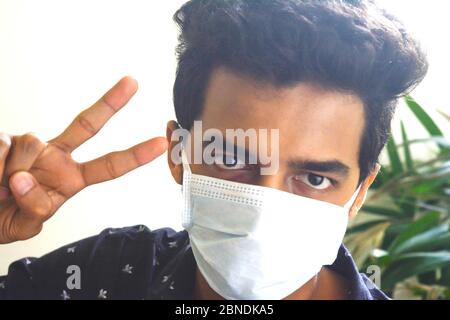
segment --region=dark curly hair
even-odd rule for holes
[[[365,129],[361,139],[359,155],[360,182],[365,179],[378,160],[379,155],[389,136],[391,123],[398,98],[408,93],[424,78],[428,68],[426,58],[418,43],[409,35],[399,21],[369,0],[191,0],[182,6],[173,17],[180,29],[179,42],[177,49],[178,64],[173,94],[176,117],[181,126],[190,130],[194,120],[201,116],[205,91],[212,69],[222,66],[243,75],[269,82],[277,87],[289,86],[299,82],[308,82],[333,90],[341,90],[355,94],[364,101],[365,115]]]

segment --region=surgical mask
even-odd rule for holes
[[[349,209],[358,192],[359,188],[345,206],[341,206],[301,196],[271,188],[234,182],[191,173],[190,167],[183,149],[182,153],[183,173],[183,183],[182,190],[184,199],[183,226],[188,232],[193,253],[200,271],[211,288],[226,299],[283,299],[301,287],[316,275],[324,265],[332,264],[336,257],[347,227]]]

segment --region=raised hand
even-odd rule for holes
[[[44,222],[52,216],[63,203],[87,186],[117,178],[136,168],[148,163],[163,153],[168,146],[165,138],[159,137],[143,142],[126,150],[113,152],[84,163],[78,163],[71,157],[71,153],[82,144],[98,133],[107,121],[130,100],[137,90],[137,84],[134,79],[126,77],[121,80],[92,106],[80,113],[66,129],[57,137],[47,142],[43,142],[33,135],[11,136],[0,133],[0,243],[6,243],[31,238],[40,232]]]

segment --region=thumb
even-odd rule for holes
[[[52,201],[48,194],[31,174],[25,171],[18,171],[10,177],[10,188],[18,206],[22,210],[19,210],[18,219],[26,218],[27,223],[36,224],[41,224],[51,215],[53,206]]]

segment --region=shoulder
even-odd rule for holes
[[[347,291],[347,295],[346,299],[355,300],[388,300],[389,298],[383,291],[378,288],[366,274],[359,272],[358,268],[349,251],[344,245],[341,245],[334,263],[330,266],[330,269],[345,279]]]
[[[24,258],[11,264],[6,277],[0,278],[4,297],[16,299],[62,299],[141,299],[145,297],[146,291],[152,280],[154,273],[158,270],[157,261],[163,260],[170,255],[170,248],[184,242],[187,237],[185,231],[178,232],[170,228],[162,228],[153,231],[142,225],[129,227],[105,229],[98,235],[81,240],[62,247],[40,258]]]

